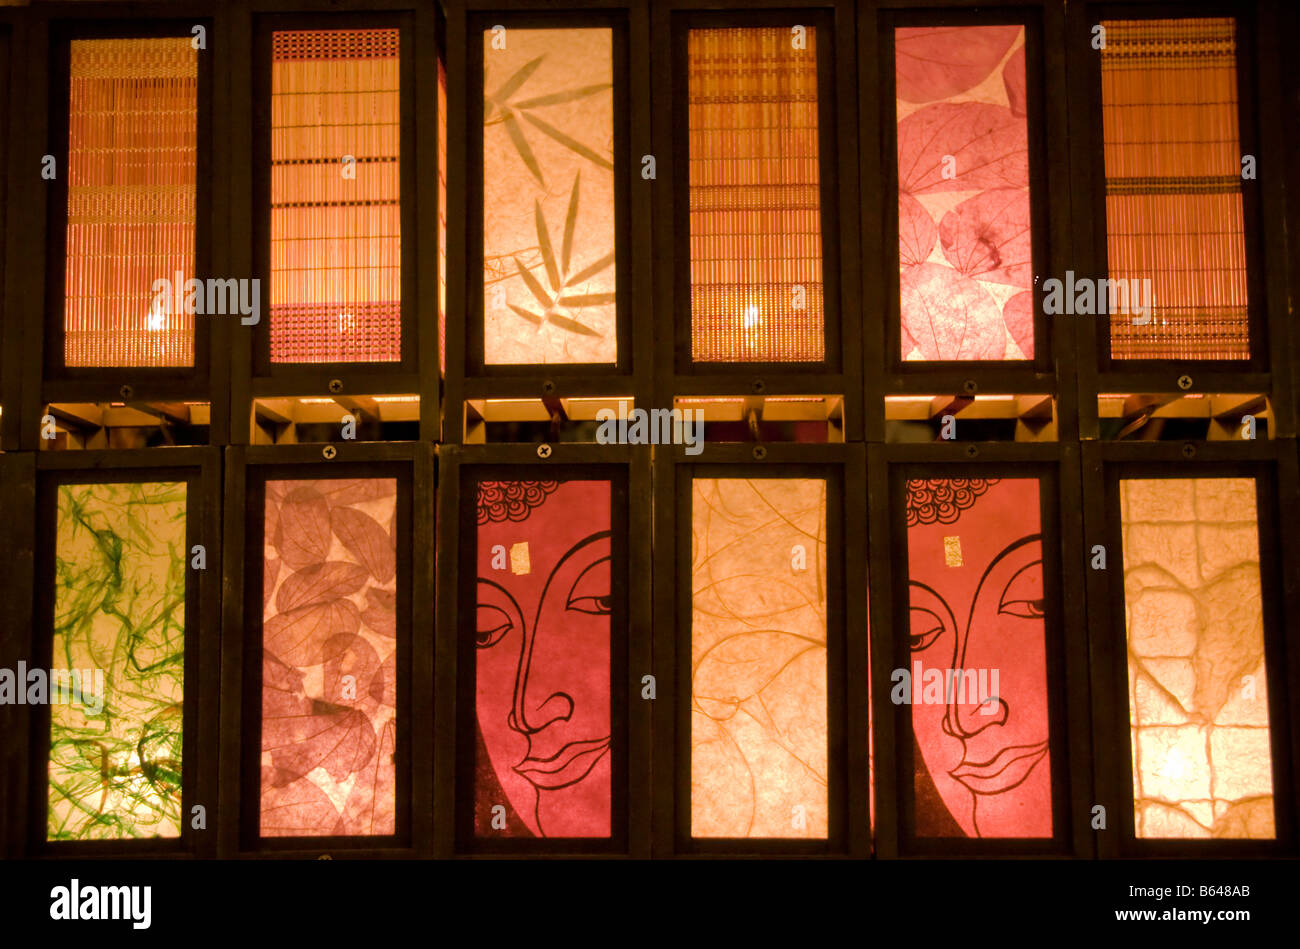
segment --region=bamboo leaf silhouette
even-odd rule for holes
[[[575,320],[553,313],[549,315],[549,321],[554,325],[572,332],[588,336],[599,337],[600,334]]]
[[[612,170],[613,166],[612,162],[543,120],[530,113],[521,113],[523,118],[554,140],[567,147],[576,153],[605,168]]]
[[[507,100],[512,95],[530,78],[540,65],[545,56],[539,56],[526,63],[518,70],[499,88],[495,94],[488,96],[488,100],[504,108]]]
[[[519,274],[535,297],[544,309],[549,309],[553,306],[553,302],[539,282],[528,269],[523,266],[516,257],[516,263]]]
[[[580,170],[575,176],[575,180],[566,217],[565,228],[562,247],[562,269],[567,273],[570,265],[572,245],[576,223],[579,198]]]
[[[512,107],[523,110],[564,103],[591,96],[611,87],[610,83],[604,83],[556,93],[552,93],[514,103]]]
[[[537,179],[541,185],[545,188],[545,181],[540,167],[525,137],[514,113],[509,113],[504,120],[505,128],[521,158],[530,171]]]
[[[543,318],[519,307],[513,304],[507,304],[508,307],[517,314],[540,328]]]
[[[577,274],[571,277],[566,281],[566,285],[573,285],[578,284],[594,276],[613,264],[615,258],[613,252],[592,264]]]
[[[556,303],[565,307],[578,308],[608,304],[616,302],[616,293],[601,293],[595,294],[580,295],[569,297],[563,297]]]
[[[539,246],[552,291],[558,292],[561,288],[560,276],[544,215],[539,201],[535,200],[535,224],[538,236]]]

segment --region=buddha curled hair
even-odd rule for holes
[[[523,521],[556,490],[561,482],[557,480],[538,481],[516,480],[512,481],[480,481],[477,485],[477,524],[482,525],[492,522]]]
[[[984,479],[953,478],[912,480],[907,481],[906,526],[936,524],[950,524],[957,521],[961,513],[974,505],[976,501],[1001,479],[996,478]]]

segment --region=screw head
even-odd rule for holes
[[[547,395],[553,394],[556,390],[556,384],[550,380],[545,380],[542,385],[542,392]]]
[[[328,390],[333,394],[337,394],[343,392],[343,384],[342,380],[337,378],[329,381],[328,386]]]
[[[322,455],[325,460],[333,460],[337,455],[337,448],[333,445],[325,445],[322,450]]]
[[[758,445],[753,447],[753,457],[757,460],[762,460],[766,458],[767,454],[766,446]]]
[[[975,395],[978,390],[978,383],[972,379],[968,379],[963,382],[962,387],[963,393],[967,395]]]
[[[1190,442],[1187,442],[1182,446],[1181,451],[1183,457],[1189,459],[1193,458],[1197,453],[1196,445]]]
[[[973,444],[966,446],[965,451],[966,456],[970,458],[974,458],[978,456],[979,450],[977,446]]]
[[[754,393],[761,393],[765,391],[765,382],[760,379],[756,379],[751,383],[751,388]]]
[[[1182,374],[1177,380],[1178,387],[1182,390],[1187,390],[1191,388],[1193,384],[1193,380],[1191,376],[1187,374]]]
[[[552,453],[552,446],[546,443],[538,444],[536,452],[539,458],[546,459],[550,457]]]
[[[133,399],[134,392],[133,388],[130,384],[125,384],[120,387],[120,396],[125,400]]]

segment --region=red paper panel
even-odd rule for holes
[[[1134,323],[1132,314],[1111,313],[1111,356],[1118,359],[1245,359],[1250,357],[1242,186],[1242,158],[1238,124],[1235,22],[1232,18],[1103,21],[1107,44],[1100,50],[1106,186],[1106,222],[1109,278],[1150,281],[1151,311],[1146,322]]]
[[[194,315],[184,311],[184,285],[195,276],[195,242],[198,82],[198,54],[187,37],[75,40],[70,43],[71,63],[67,168],[68,204],[64,315],[64,361],[69,367],[174,367],[194,365]],[[170,281],[171,292],[158,293],[154,285],[159,280]]]
[[[271,159],[272,167],[270,331],[272,363],[399,361],[401,357],[401,268],[399,32],[396,28],[355,30],[278,31],[273,34]]]
[[[390,835],[395,833],[396,651],[396,481],[392,479],[337,479],[310,481],[270,481],[266,485],[264,574],[261,794],[261,832],[264,837]]]
[[[476,651],[475,673],[478,744],[475,783],[476,834],[486,837],[608,837],[611,832],[611,490],[609,481],[483,481],[478,488]]]
[[[1033,275],[1027,134],[1024,28],[1018,25],[904,28],[895,30],[898,142],[901,356],[911,360],[1008,360],[1033,358]]]
[[[787,27],[689,30],[688,43],[692,358],[697,361],[815,362],[825,359],[820,189],[816,31],[810,25],[799,38]]]
[[[908,482],[907,506],[911,663],[906,680],[894,679],[894,701],[910,702],[915,744],[915,834],[921,837],[1050,837],[1053,831],[1042,547],[1037,479],[928,479]]]

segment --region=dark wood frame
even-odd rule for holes
[[[442,722],[436,754],[437,856],[461,855],[490,858],[538,855],[647,857],[650,852],[650,703],[640,700],[641,676],[650,669],[650,552],[629,540],[650,532],[650,513],[635,501],[650,494],[649,455],[642,448],[590,445],[555,445],[545,461],[534,447],[523,445],[442,446],[438,504],[444,527],[438,538],[437,719]],[[474,613],[464,605],[475,601],[476,507],[470,492],[478,480],[514,472],[533,477],[547,477],[549,468],[555,477],[609,479],[613,482],[614,557],[622,557],[623,565],[614,564],[612,591],[625,616],[612,627],[612,734],[624,736],[623,754],[616,756],[612,791],[614,798],[612,837],[596,840],[516,838],[476,839],[473,830],[473,775],[474,747],[472,627]],[[618,686],[620,674],[625,687],[620,697]],[[620,507],[626,523],[618,523]]]
[[[1300,597],[1295,565],[1300,545],[1290,532],[1279,528],[1278,514],[1300,493],[1296,456],[1290,441],[1194,444],[1189,457],[1182,444],[1136,445],[1125,443],[1095,443],[1084,446],[1084,514],[1089,526],[1087,543],[1106,547],[1107,569],[1086,571],[1087,597],[1092,659],[1093,725],[1098,744],[1113,751],[1097,758],[1095,800],[1107,808],[1109,832],[1098,834],[1100,857],[1228,858],[1294,855],[1298,850],[1295,766],[1300,759],[1300,705],[1292,685],[1300,681],[1300,637],[1283,619],[1295,616]],[[1131,478],[1251,477],[1256,481],[1260,563],[1260,592],[1263,614],[1277,839],[1273,840],[1140,839],[1135,837],[1123,585],[1123,554],[1118,491],[1119,479]]]
[[[865,457],[860,445],[748,445],[708,445],[699,456],[687,456],[680,445],[655,455],[655,536],[666,539],[654,550],[655,574],[660,580],[654,591],[654,668],[658,692],[654,712],[654,856],[870,856],[871,848],[870,816],[868,812],[868,642],[865,586],[852,580],[866,573],[866,496],[848,487],[866,482]],[[691,599],[691,480],[695,477],[824,478],[827,483],[828,806],[828,836],[824,839],[696,839],[690,836],[690,732],[689,727]]]
[[[322,446],[227,448],[226,454],[225,579],[223,610],[219,856],[226,857],[268,856],[296,858],[326,854],[342,856],[427,856],[431,831],[432,686],[432,539],[410,525],[433,522],[433,460],[431,446],[417,444],[335,445],[335,459],[324,459]],[[260,723],[261,570],[261,509],[248,506],[261,498],[266,479],[310,479],[314,477],[397,477],[398,544],[397,659],[408,670],[398,677],[398,714],[405,727],[399,727],[397,749],[397,822],[395,835],[378,837],[339,836],[263,838],[258,835]]]
[[[214,619],[221,594],[216,568],[222,557],[219,452],[210,448],[167,448],[101,453],[92,469],[78,463],[76,455],[57,453],[35,455],[33,508],[32,615],[29,638],[22,646],[35,667],[49,668],[51,660],[49,633],[54,613],[56,486],[63,484],[181,481],[187,483],[187,520],[186,559],[196,542],[205,546],[208,566],[201,572],[187,566],[186,596],[181,831],[180,838],[66,842],[46,840],[47,762],[50,720],[49,705],[26,711],[27,787],[16,814],[25,824],[24,836],[11,839],[25,856],[59,858],[78,857],[169,856],[215,857],[216,760],[200,751],[215,745],[219,627]],[[205,831],[192,829],[190,808],[196,804],[205,804],[210,822]]]
[[[1282,26],[1279,5],[1269,0],[1233,4],[1208,0],[1147,0],[1136,2],[1090,2],[1069,9],[1066,49],[1070,101],[1083,104],[1070,112],[1069,137],[1081,159],[1071,173],[1071,200],[1078,229],[1075,272],[1088,277],[1107,273],[1104,160],[1099,57],[1091,45],[1091,26],[1107,18],[1163,18],[1225,16],[1237,19],[1238,112],[1242,154],[1256,154],[1259,169],[1287,167],[1284,131],[1268,117],[1284,111],[1280,72]],[[1294,389],[1285,357],[1295,339],[1288,320],[1285,215],[1285,174],[1264,172],[1243,187],[1251,358],[1244,360],[1210,360],[1110,359],[1108,319],[1078,319],[1080,426],[1084,438],[1098,436],[1095,395],[1104,392],[1176,392],[1179,376],[1188,375],[1193,382],[1186,391],[1267,393],[1272,397],[1274,437],[1295,438]]]

